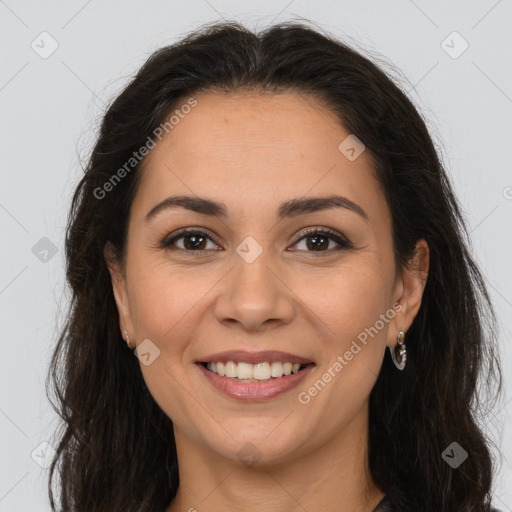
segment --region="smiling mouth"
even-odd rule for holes
[[[225,362],[198,362],[210,372],[237,382],[245,382],[249,383],[256,382],[267,382],[287,377],[302,372],[305,368],[316,365],[314,363],[302,364],[296,363],[275,361],[271,362],[262,362],[254,364],[242,362],[227,361]]]

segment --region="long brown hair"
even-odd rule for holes
[[[337,115],[341,124],[363,142],[371,156],[375,172],[391,210],[394,254],[398,266],[407,266],[417,240],[424,237],[430,247],[430,269],[421,307],[407,335],[408,360],[404,372],[397,372],[387,354],[370,398],[369,463],[374,483],[386,494],[397,510],[431,512],[481,512],[488,510],[494,466],[488,441],[476,422],[485,404],[476,389],[481,373],[490,398],[501,389],[501,372],[496,345],[496,319],[483,278],[470,253],[470,240],[458,203],[425,122],[404,91],[379,66],[340,40],[297,22],[287,22],[255,34],[238,23],[228,22],[205,26],[178,43],[155,51],[106,111],[95,146],[73,196],[66,234],[66,277],[72,292],[70,309],[52,358],[47,384],[53,384],[56,409],[63,421],[49,478],[50,503],[55,511],[52,483],[59,469],[59,509],[80,512],[113,511],[162,511],[175,496],[180,479],[172,423],[151,397],[141,374],[139,363],[121,339],[118,316],[103,250],[109,240],[121,262],[125,254],[128,213],[136,191],[142,161],[132,166],[120,180],[112,181],[113,176],[146,142],[182,99],[201,91],[250,89],[262,92],[299,91],[314,96]],[[454,440],[470,454],[457,470],[446,463],[441,454]],[[105,182],[113,184],[105,195]]]

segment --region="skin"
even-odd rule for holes
[[[373,175],[367,150],[351,162],[337,148],[349,134],[335,117],[313,98],[293,92],[269,95],[240,92],[194,95],[198,103],[147,156],[140,185],[130,211],[126,261],[117,265],[107,244],[104,254],[110,270],[121,330],[127,330],[132,345],[149,338],[161,351],[150,365],[139,365],[146,383],[156,402],[173,421],[180,473],[179,493],[165,511],[305,511],[371,512],[384,495],[371,480],[367,461],[368,397],[380,370],[387,346],[395,346],[400,328],[406,333],[419,309],[428,271],[429,250],[425,240],[417,240],[415,262],[420,271],[396,270],[391,238],[391,215],[383,193]],[[317,364],[299,387],[266,402],[242,402],[225,396],[210,384],[194,363],[205,355],[231,349],[287,351],[310,359]],[[348,209],[334,208],[277,220],[277,209],[282,202],[293,198],[326,196],[335,193],[351,199],[366,211],[369,221]],[[390,310],[395,313],[344,368],[306,405],[297,400],[298,393],[309,389],[349,348],[358,335]],[[143,217],[161,200],[182,193],[224,202],[229,212],[224,219],[176,208],[162,212],[147,223]],[[187,239],[176,240],[174,249],[158,248],[159,241],[181,228],[199,228],[207,234],[200,254]],[[331,241],[317,249],[303,231],[308,228],[331,228],[348,238],[354,247],[348,250]],[[255,239],[264,252],[249,264],[235,250],[248,235]],[[258,464],[244,464],[236,453],[249,442],[258,449]]]

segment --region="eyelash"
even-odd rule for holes
[[[323,254],[330,254],[334,251],[345,249],[352,249],[353,247],[350,241],[335,231],[325,228],[321,229],[315,228],[311,228],[306,231],[292,244],[295,245],[303,239],[313,235],[323,235],[339,244],[339,247],[335,249],[330,249],[323,251],[304,251],[314,254],[315,256],[320,256]],[[208,249],[191,250],[174,247],[174,249],[172,246],[176,241],[188,235],[197,235],[205,237],[219,245],[213,238],[206,233],[198,229],[183,228],[174,233],[171,239],[167,237],[160,242],[159,247],[163,249],[172,250],[178,249],[189,253],[194,252],[202,253]]]

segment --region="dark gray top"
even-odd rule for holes
[[[396,512],[395,510],[390,503],[388,497],[384,496],[382,500],[378,503],[376,507],[372,512]],[[497,508],[491,508],[492,512],[500,512]]]
[[[384,496],[382,500],[378,503],[376,507],[372,512],[393,512],[393,510],[389,502],[388,496]]]

